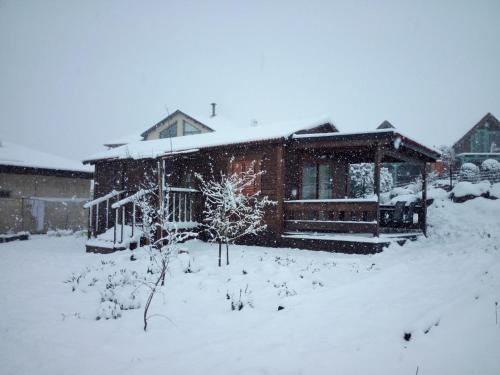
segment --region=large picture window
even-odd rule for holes
[[[186,121],[184,121],[183,124],[183,134],[186,135],[190,135],[197,134],[201,133],[200,129],[196,127],[190,123]]]
[[[166,128],[161,131],[160,130],[159,137],[162,138],[167,138],[176,137],[177,135],[177,122],[175,122],[171,124]]]
[[[331,199],[333,196],[333,169],[331,164],[327,163],[305,163],[302,168],[302,178],[301,199]]]

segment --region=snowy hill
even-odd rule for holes
[[[216,247],[196,240],[184,245],[186,252],[173,259],[166,285],[152,307],[153,314],[148,332],[142,332],[142,308],[136,309],[148,292],[139,286],[150,261],[143,250],[135,251],[136,261],[131,261],[129,251],[106,255],[84,254],[82,238],[36,236],[29,241],[0,245],[0,294],[3,300],[0,315],[0,360],[5,374],[103,373],[110,374],[349,374],[465,374],[495,375],[500,373],[500,325],[494,313],[500,299],[500,201],[478,198],[461,204],[439,199],[429,210],[430,237],[400,247],[396,245],[374,256],[358,256],[300,250],[234,246],[230,251],[231,265],[218,269]],[[114,311],[121,317],[105,320],[110,290],[118,304]],[[241,301],[243,309],[231,309]]]

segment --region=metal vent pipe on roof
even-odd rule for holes
[[[215,117],[216,115],[216,110],[215,112],[216,104],[217,103],[211,103],[212,108],[212,112],[211,117]]]

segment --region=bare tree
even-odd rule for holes
[[[210,241],[218,243],[219,247],[219,254],[218,265],[221,266],[222,244],[226,244],[226,264],[229,265],[229,244],[233,243],[238,239],[245,236],[258,234],[268,226],[263,221],[264,207],[276,203],[269,200],[267,196],[262,196],[260,191],[255,191],[254,187],[257,179],[263,172],[255,172],[254,162],[248,170],[228,175],[221,173],[219,180],[205,180],[201,175],[197,175],[200,185],[200,189],[204,196],[203,226],[210,237]]]
[[[172,214],[165,205],[157,187],[149,187],[151,188],[141,190],[134,195],[134,201],[142,215],[143,231],[147,241],[146,247],[149,253],[150,259],[150,265],[148,272],[155,276],[152,281],[145,284],[151,289],[145,304],[143,316],[144,329],[146,332],[149,318],[148,312],[153,299],[159,288],[165,285],[165,278],[171,256],[178,250],[178,244],[197,236],[194,232],[187,230],[178,227],[177,223],[170,220]]]

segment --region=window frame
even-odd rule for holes
[[[315,160],[310,159],[302,161],[300,169],[301,177],[300,175],[299,198],[301,200],[307,199],[316,200],[333,199],[335,191],[334,177],[335,173],[335,165],[334,161],[330,160]],[[305,166],[311,166],[311,165],[315,166],[315,183],[314,198],[304,198],[304,170]],[[320,181],[321,177],[320,171],[322,165],[328,165],[330,170],[330,176],[331,182],[330,189],[330,193],[328,198],[320,198]]]
[[[182,131],[184,136],[188,135],[192,135],[201,134],[202,132],[200,129],[191,123],[185,120],[183,120],[183,126]],[[195,132],[190,132],[186,133],[186,125],[188,125],[195,129],[197,131]]]
[[[176,137],[178,136],[177,127],[177,121],[174,122],[169,124],[169,125],[159,132],[159,139],[164,139]],[[171,129],[175,129],[175,135],[171,136],[167,136],[163,137],[162,134]]]

